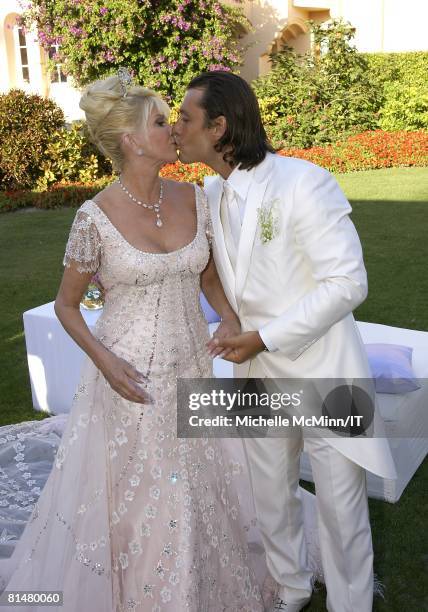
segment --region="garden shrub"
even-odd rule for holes
[[[18,89],[13,89],[6,94],[0,95],[0,183],[1,189],[12,188],[31,188],[41,174],[45,150],[52,134],[64,124],[63,112],[53,101],[37,95],[29,95]]]
[[[376,128],[381,98],[380,93],[373,86],[368,73],[368,62],[351,43],[354,33],[353,27],[339,20],[334,20],[325,25],[311,24],[311,32],[314,42],[314,51],[299,57],[291,48],[286,48],[272,56],[272,71],[252,83],[260,100],[260,104],[269,137],[276,148],[292,146],[302,148],[330,143],[354,133]]]
[[[101,176],[112,173],[111,162],[102,156],[90,141],[86,128],[86,122],[75,122],[68,128],[62,128],[53,134],[45,150],[41,167],[43,174],[39,177],[36,186],[39,191],[45,191],[52,184],[63,182],[70,182],[91,183]]]

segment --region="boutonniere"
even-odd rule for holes
[[[278,235],[279,227],[279,220],[277,204],[279,202],[278,198],[265,203],[257,209],[258,221],[260,228],[260,236],[262,244],[266,244]]]

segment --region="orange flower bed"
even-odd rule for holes
[[[323,167],[333,172],[344,172],[371,169],[406,166],[428,166],[428,132],[423,131],[413,132],[400,131],[394,132],[387,132],[378,130],[361,133],[350,137],[344,141],[322,147],[314,147],[307,149],[292,148],[278,151],[280,155],[305,159]]]
[[[204,176],[215,175],[214,171],[204,164],[200,163],[196,163],[187,165],[183,164],[180,161],[164,166],[161,171],[161,176],[172,180],[196,183],[203,186]]]

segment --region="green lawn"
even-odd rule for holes
[[[353,219],[362,241],[369,280],[369,298],[356,312],[357,319],[428,331],[428,277],[426,263],[428,259],[428,170],[420,168],[402,168],[339,175],[338,180],[353,205]],[[72,209],[47,211],[27,211],[0,215],[0,314],[1,369],[0,388],[1,407],[0,425],[44,416],[32,409],[21,314],[26,310],[54,299],[62,271],[61,261],[68,232],[74,213]],[[423,508],[428,508],[428,470],[426,462],[416,474],[399,503],[392,505],[374,500],[370,501],[376,559],[376,572],[386,587],[386,601],[376,600],[374,611],[406,612],[428,610],[425,585],[428,562],[426,542],[426,520]],[[324,611],[325,592],[321,589],[314,597],[310,612]]]
[[[401,168],[352,173],[338,176],[339,182],[353,206],[352,218],[357,228],[362,242],[369,283],[369,297],[354,314],[358,320],[376,322],[399,327],[428,330],[428,311],[427,307],[428,285],[427,263],[428,257],[428,168]]]
[[[428,202],[428,168],[390,168],[392,169],[373,170],[336,175],[336,178],[349,199],[353,201],[364,202],[388,202],[392,201],[409,203],[416,202]]]

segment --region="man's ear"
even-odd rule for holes
[[[225,133],[227,128],[227,123],[226,118],[222,115],[221,115],[211,121],[210,129],[213,135],[217,141],[221,139]]]

